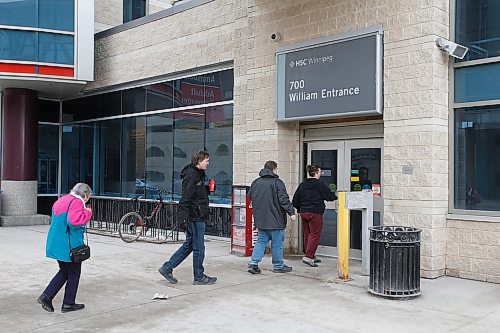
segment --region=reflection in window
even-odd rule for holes
[[[232,105],[226,105],[207,109],[206,116],[207,121],[206,128],[206,147],[211,156],[210,160],[210,164],[206,172],[209,179],[215,179],[216,183],[216,190],[210,197],[211,203],[230,204],[231,191],[232,187],[232,169],[233,165],[232,160],[232,154],[230,150],[233,146],[233,109]]]
[[[0,1],[0,22],[2,22],[2,25],[19,26],[28,27],[37,27],[38,20],[37,15],[37,0],[18,0],[16,1]]]
[[[175,133],[174,138],[174,145],[185,153],[174,158],[174,170],[180,171],[183,167],[191,162],[191,157],[194,152],[204,149],[205,109],[196,109],[188,111],[183,111],[175,112],[174,125],[174,129]],[[173,191],[176,198],[180,198],[182,190],[181,181],[180,177],[173,179],[174,187]]]
[[[123,3],[123,23],[124,23],[137,19],[146,15],[146,0],[124,0]]]
[[[372,190],[372,186],[375,185],[379,190],[381,185],[380,179],[381,171],[381,148],[362,148],[360,149],[351,149],[351,191]],[[359,180],[352,180],[357,179]]]
[[[165,157],[165,153],[164,152],[161,148],[154,146],[150,147],[146,150],[146,157]]]
[[[92,119],[100,117],[99,110],[99,96],[91,96],[65,101],[63,103],[63,123],[66,123],[76,121]]]
[[[218,146],[215,153],[217,157],[218,156],[228,156],[230,153],[228,146],[226,144],[222,144]]]
[[[98,124],[93,122],[79,125],[64,125],[62,136],[62,170],[61,189],[62,193],[68,193],[75,184],[81,182],[85,182],[92,188],[94,193],[99,193],[99,189],[95,178],[94,169],[94,163],[99,162],[95,160],[97,147],[94,144],[98,131]]]
[[[38,61],[43,62],[61,64],[66,64],[70,65],[74,64],[74,37],[71,35],[66,35],[49,33],[45,33],[39,32],[38,35],[39,40],[38,53]]]
[[[473,66],[469,66],[455,69],[455,75],[454,94],[455,102],[459,103],[500,99],[500,63],[492,63]]]
[[[113,120],[101,121],[99,141],[99,195],[114,196],[120,196],[121,192],[120,173],[121,166],[120,153],[120,140],[121,136],[116,134],[121,133],[121,119],[115,119]]]
[[[62,129],[62,166],[61,189],[63,193],[68,193],[74,185],[79,182],[79,151],[80,125],[65,125]]]
[[[171,112],[145,116],[87,122],[76,125],[68,125],[69,122],[86,120],[147,111],[169,109],[173,104],[172,98],[180,101],[179,79],[144,87],[84,97],[63,102],[63,122],[67,124],[63,126],[63,166],[62,175],[63,191],[69,191],[74,183],[84,181],[92,185],[95,195],[106,196],[134,196],[139,194],[151,199],[155,199],[159,188],[173,194],[166,199],[179,199],[182,191],[180,172],[190,161],[192,153],[198,150],[207,149],[211,156],[211,162],[206,174],[217,181],[216,194],[210,197],[212,203],[230,204],[232,178],[232,129],[233,109],[231,105]],[[222,77],[226,71],[216,74],[210,84],[220,83],[220,97],[224,99],[232,96],[232,88]],[[192,84],[209,79],[191,78]],[[124,111],[120,112],[123,104]]]
[[[500,2],[496,1],[482,0],[458,0],[456,3],[456,42],[466,46],[470,49],[463,60],[472,60],[500,56],[500,21],[498,17],[500,13]]]
[[[122,149],[122,196],[129,197],[134,197],[138,195],[145,196],[146,192],[154,191],[153,195],[157,193],[154,187],[152,187],[146,183],[145,176],[145,167],[144,163],[145,159],[145,121],[145,117],[135,117],[133,118],[125,118],[123,121],[123,136],[122,140],[123,144]]]
[[[145,176],[146,182],[152,186],[156,187],[169,193],[173,193],[172,184],[173,158],[171,154],[173,143],[173,113],[166,113],[147,117],[147,130],[146,145],[148,154],[146,156],[146,172]],[[148,193],[146,193],[146,197],[151,198]]]
[[[455,208],[459,209],[500,211],[500,170],[498,166],[500,162],[500,106],[493,107],[464,108],[455,110],[455,175],[454,198]]]
[[[38,194],[57,194],[57,172],[59,156],[58,150],[59,142],[59,125],[48,125],[40,124],[38,127]]]
[[[7,29],[0,29],[0,59],[5,60],[38,61],[38,56],[37,52],[38,46],[38,38],[36,32],[11,30]]]
[[[151,85],[146,87],[146,110],[149,111],[161,110],[170,109],[173,107],[173,99],[176,94],[174,88],[173,82],[167,82],[165,83],[160,83]]]
[[[39,27],[48,29],[68,31],[74,31],[74,0],[39,0],[39,11],[38,15],[39,19]]]
[[[97,138],[98,134],[98,123],[91,122],[89,123],[85,123],[80,125],[80,173],[79,182],[83,182],[89,185],[95,193],[98,189],[93,186],[97,183],[94,172],[94,156],[98,156],[97,151],[98,147],[94,144]]]
[[[141,88],[136,88],[124,90],[122,92],[122,114],[129,114],[143,112],[145,111],[145,99],[146,97],[145,90],[142,86]]]
[[[0,21],[3,25],[27,27],[40,28],[68,31],[74,31],[74,4],[75,0],[2,0],[0,3]]]

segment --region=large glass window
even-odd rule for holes
[[[145,151],[146,129],[145,125],[146,117],[135,117],[133,118],[126,118],[123,120],[122,157],[122,196],[129,197],[135,197],[139,195],[145,196],[146,194],[153,196],[157,193],[157,189],[146,182],[145,175]]]
[[[147,111],[163,110],[170,109],[174,106],[173,101],[176,95],[178,95],[175,90],[173,82],[168,82],[164,83],[160,83],[151,85],[146,87],[146,107]]]
[[[59,64],[74,64],[74,36],[40,32],[27,31],[4,29],[0,29],[0,59],[5,60],[13,60],[39,62],[43,62]]]
[[[461,209],[499,211],[500,207],[500,170],[498,166],[500,162],[500,106],[493,107],[463,108],[455,111],[455,179],[454,193],[455,208]]]
[[[455,37],[457,42],[468,47],[469,51],[463,60],[472,60],[500,56],[500,20],[497,19],[500,14],[500,2],[489,0],[456,0],[456,33]]]
[[[494,63],[490,64],[463,67],[455,69],[455,102],[458,103],[480,101],[496,99],[500,99],[500,63]]]
[[[49,122],[59,124],[60,103],[61,102],[57,101],[38,99],[38,121],[43,122]]]
[[[121,184],[120,180],[121,174],[121,162],[120,149],[121,145],[120,138],[122,119],[113,119],[113,120],[100,121],[99,150],[99,187],[98,195],[113,196],[119,197],[121,194]]]
[[[145,90],[143,87],[137,88],[129,89],[122,91],[122,113],[125,114],[139,113],[145,111],[146,97]]]
[[[80,125],[66,125],[62,127],[62,164],[61,189],[63,193],[68,193],[74,185],[80,181],[80,155],[79,151],[80,141]]]
[[[140,112],[172,109],[174,99],[180,100],[179,79],[143,87],[80,98],[63,102],[63,192],[70,190],[74,183],[83,181],[91,185],[96,195],[104,196],[129,197],[141,195],[149,199],[155,199],[159,190],[166,190],[170,195],[167,199],[179,200],[183,189],[180,174],[183,167],[190,163],[192,153],[198,150],[206,149],[210,153],[211,163],[207,171],[207,178],[216,180],[217,190],[210,198],[212,203],[230,204],[232,177],[232,150],[233,108],[231,104],[205,108],[194,107],[185,110],[140,116],[133,115]],[[211,84],[220,86],[220,92],[214,94],[219,102],[232,97],[232,79],[228,79],[230,83],[226,83],[220,74],[204,76],[210,78]],[[202,95],[200,103],[209,103],[206,96]],[[96,120],[96,118],[114,117],[110,119]],[[191,78],[192,83],[200,80]],[[70,124],[75,121],[82,122],[78,124]],[[202,83],[203,90],[207,84]]]
[[[58,164],[59,156],[59,125],[54,125],[40,124],[38,127],[38,194],[57,194],[58,189],[57,186]]]
[[[95,176],[97,175],[96,169],[99,161],[98,157],[96,141],[98,138],[98,124],[93,122],[77,125],[65,125],[62,127],[63,131],[62,144],[62,180],[61,189],[62,193],[68,193],[75,184],[81,182],[87,183],[93,189],[94,193],[98,193],[99,189]]]
[[[74,4],[75,0],[43,0],[39,2],[39,11],[38,15],[39,19],[39,27],[49,29],[67,31],[74,31]]]
[[[232,161],[233,137],[232,133],[233,127],[233,109],[232,105],[211,108],[207,108],[206,113],[206,148],[210,155],[210,164],[207,170],[207,178],[216,180],[216,190],[210,197],[210,201],[214,203],[226,204],[230,204],[232,185]]]
[[[172,153],[174,133],[173,130],[173,113],[166,113],[159,115],[151,116],[147,117],[146,161],[146,165],[145,182],[154,188],[158,188],[167,191],[170,198],[173,193],[172,177],[173,171],[173,157]],[[151,198],[150,193],[146,193],[146,198]]]
[[[0,29],[0,59],[5,60],[35,61],[37,61],[38,57],[37,51],[38,45],[37,33],[30,31],[23,31],[4,29]]]
[[[37,4],[38,0],[19,0],[15,1],[0,1],[0,22],[2,22],[2,25],[17,26],[30,27],[37,27]]]
[[[174,136],[173,157],[174,161],[173,184],[174,199],[179,199],[182,193],[182,183],[180,173],[183,167],[191,162],[191,157],[193,153],[204,149],[205,109],[192,109],[194,110],[175,112],[174,118]]]
[[[67,31],[74,31],[74,0],[4,0],[0,2],[0,21],[2,25],[27,27],[42,28]]]
[[[38,62],[43,62],[61,64],[66,64],[70,65],[74,64],[74,37],[71,35],[67,35],[48,33],[44,33],[40,32],[38,38],[39,38],[38,57]]]

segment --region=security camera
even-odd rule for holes
[[[271,37],[271,40],[276,42],[280,40],[281,40],[281,35],[278,33],[272,33],[270,39]]]
[[[468,51],[468,48],[459,44],[457,44],[441,37],[436,38],[436,44],[440,50],[446,52],[451,56],[462,60]]]

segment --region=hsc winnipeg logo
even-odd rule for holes
[[[307,66],[324,64],[327,63],[333,63],[334,59],[333,55],[326,55],[324,56],[312,57],[293,60],[289,63],[290,68]]]

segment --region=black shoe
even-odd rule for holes
[[[74,303],[76,304],[63,304],[61,310],[64,313],[68,312],[81,310],[85,308],[85,305],[83,304],[78,304]]]
[[[292,271],[292,267],[286,266],[288,265],[283,265],[283,267],[279,269],[274,268],[273,271],[275,273],[287,273]]]
[[[42,293],[37,300],[38,303],[41,304],[43,309],[49,312],[54,312],[54,308],[52,304],[52,298],[46,294],[44,293]]]
[[[316,257],[314,257],[314,263],[321,263],[322,262],[321,259],[320,259]]]
[[[210,277],[206,275],[203,275],[203,278],[200,280],[194,280],[193,284],[196,285],[210,285],[214,284],[217,280],[217,278],[215,277]]]
[[[170,270],[171,271],[166,270],[163,266],[159,268],[158,271],[161,275],[171,283],[174,284],[175,284],[179,281],[173,276],[173,272]]]
[[[249,265],[248,268],[248,272],[252,274],[260,274],[261,272],[261,271],[258,266],[259,265]]]

